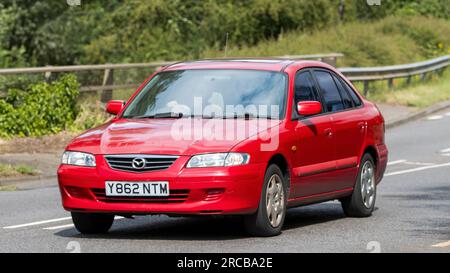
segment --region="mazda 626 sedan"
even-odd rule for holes
[[[148,78],[127,102],[112,100],[106,105],[107,112],[115,116],[111,120],[76,137],[66,148],[58,172],[58,177],[64,209],[70,211],[76,228],[82,233],[100,233],[109,231],[115,216],[163,214],[171,216],[207,215],[236,215],[242,217],[247,231],[253,236],[273,236],[281,232],[287,208],[339,199],[347,217],[369,217],[374,210],[377,184],[381,181],[386,167],[388,153],[384,139],[384,119],[375,105],[362,97],[349,80],[334,68],[321,62],[267,59],[207,60],[172,64],[161,68]]]

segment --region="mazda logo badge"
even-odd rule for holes
[[[145,167],[146,161],[144,158],[134,158],[132,161],[132,167],[135,169],[143,169]]]

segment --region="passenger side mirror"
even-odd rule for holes
[[[106,112],[113,115],[117,115],[122,109],[125,103],[124,101],[120,100],[112,100],[108,102],[106,106]]]
[[[297,105],[297,113],[301,116],[309,116],[319,114],[322,112],[322,106],[320,102],[316,101],[299,101]]]

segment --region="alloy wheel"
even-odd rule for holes
[[[366,161],[363,166],[362,168],[361,179],[361,194],[362,200],[366,208],[371,208],[375,199],[375,184],[374,167],[371,161]]]
[[[283,184],[283,182],[280,176],[276,174],[271,176],[267,185],[266,194],[266,206],[267,216],[271,225],[271,226],[275,228],[279,226],[282,220],[284,211],[285,202],[284,197],[285,199]]]

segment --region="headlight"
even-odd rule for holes
[[[191,158],[187,164],[187,168],[204,167],[210,167],[233,166],[246,164],[249,162],[250,156],[244,153],[215,153],[213,154],[208,154],[196,155]]]
[[[94,155],[86,153],[66,151],[63,155],[62,158],[62,164],[74,165],[79,166],[84,166],[95,167],[96,163]]]

